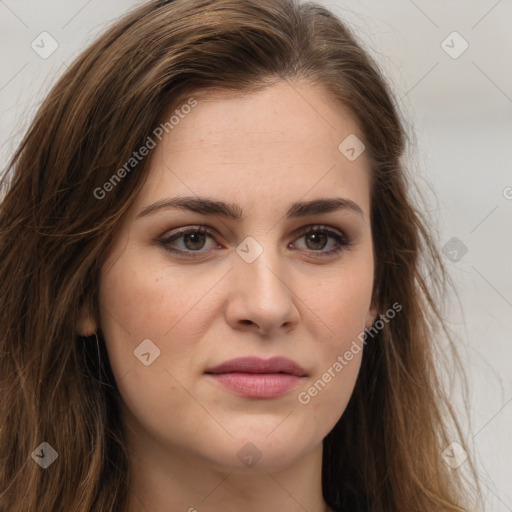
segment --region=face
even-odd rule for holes
[[[370,301],[374,267],[370,219],[369,165],[364,152],[354,161],[338,148],[347,136],[364,138],[355,121],[316,86],[282,82],[250,96],[193,95],[198,104],[184,114],[153,151],[147,181],[121,225],[102,270],[99,296],[101,316],[99,321],[122,400],[123,420],[133,432],[165,453],[195,458],[214,467],[242,471],[251,466],[246,456],[261,457],[256,467],[273,471],[289,466],[317,448],[344,412],[358,374],[362,354],[357,336],[374,321]],[[238,358],[254,358],[215,370],[220,364]],[[167,201],[182,197],[182,207],[170,206]],[[293,361],[274,360],[275,366],[264,366],[274,356]],[[200,198],[223,203],[215,205],[198,202]],[[336,200],[329,203],[310,203],[319,200]]]

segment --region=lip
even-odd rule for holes
[[[204,373],[225,387],[245,396],[256,398],[270,398],[282,395],[299,384],[306,375],[305,370],[296,362],[284,357],[277,356],[266,360],[255,357],[246,357],[229,360],[209,369]]]

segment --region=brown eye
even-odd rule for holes
[[[324,249],[328,241],[329,237],[321,233],[315,232],[311,232],[305,236],[306,240],[311,242],[310,244],[306,243],[310,249],[315,250],[320,250]]]
[[[315,256],[321,257],[335,254],[351,245],[343,233],[325,226],[313,227],[308,226],[304,229],[298,240],[305,239],[305,248],[296,247],[296,244],[289,244],[294,248],[304,250]],[[212,232],[207,228],[202,226],[200,227],[190,227],[179,230],[160,240],[160,244],[168,251],[177,254],[191,257],[207,252],[207,239],[215,240]],[[333,243],[329,242],[333,239]]]
[[[321,226],[317,227],[306,227],[299,238],[306,239],[305,249],[316,256],[322,257],[337,253],[351,245],[343,233],[325,226]],[[333,239],[335,243],[327,250],[323,250],[329,245],[329,239]]]
[[[200,253],[205,246],[208,238],[213,239],[212,235],[206,227],[193,227],[180,230],[160,240],[160,244],[169,252],[187,255],[187,253]],[[180,244],[176,243],[180,241],[182,242]],[[176,247],[177,244],[180,247]]]
[[[184,244],[188,249],[192,250],[196,250],[200,249],[204,246],[206,237],[203,233],[191,233],[183,235]]]

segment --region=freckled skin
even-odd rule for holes
[[[352,163],[337,148],[350,133],[364,138],[352,117],[328,98],[322,89],[304,83],[291,86],[283,82],[251,96],[194,96],[199,104],[154,148],[148,180],[121,225],[113,247],[103,267],[100,284],[100,323],[122,399],[122,420],[127,427],[133,479],[130,510],[176,510],[251,510],[286,511],[299,510],[327,511],[321,492],[322,441],[343,413],[353,389],[360,366],[362,351],[305,406],[298,401],[298,394],[313,385],[350,346],[360,332],[371,324],[375,313],[370,305],[373,280],[373,256],[370,221],[369,166],[364,153]],[[270,357],[281,355],[297,361],[308,373],[300,387],[273,399],[250,399],[222,387],[204,374],[207,368],[238,356]],[[174,209],[136,218],[144,206],[175,195],[195,195],[237,204],[244,210],[241,221]],[[199,257],[189,258],[168,252],[158,241],[179,228],[207,226],[214,230],[214,239],[206,237]],[[333,197],[349,198],[360,206],[365,216],[345,211],[287,220],[284,215],[293,202]],[[329,226],[348,235],[352,247],[321,258],[320,241],[293,234],[306,225]],[[263,253],[250,265],[236,253],[237,246],[250,235],[263,247]],[[133,352],[147,338],[160,350],[160,355],[146,367]],[[248,441],[256,446],[262,457],[251,469],[244,466],[236,455]],[[201,246],[201,240],[180,238],[172,246],[184,250]],[[325,252],[337,244],[330,237]]]

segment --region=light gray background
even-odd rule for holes
[[[421,0],[365,1],[328,0],[321,2],[331,7],[354,28],[361,41],[376,58],[393,86],[404,114],[415,131],[417,144],[411,165],[430,204],[429,211],[438,220],[441,246],[456,236],[467,248],[467,253],[457,262],[446,260],[461,299],[461,310],[454,306],[450,312],[450,327],[460,336],[460,348],[469,375],[471,420],[465,427],[465,433],[477,459],[481,483],[485,494],[485,510],[492,512],[512,511],[512,443],[511,439],[512,409],[511,345],[512,317],[511,227],[512,199],[511,149],[512,141],[512,39],[510,27],[512,4],[510,0],[487,1]],[[42,99],[65,68],[95,35],[125,11],[139,4],[141,0],[0,0],[0,154],[3,168]],[[46,60],[38,56],[30,45],[45,30],[58,42],[58,49]],[[441,43],[455,30],[470,46],[456,59],[448,56]],[[461,41],[451,38],[446,41],[455,51],[461,48]],[[455,403],[460,403],[460,397],[454,396]]]

